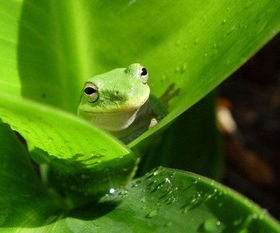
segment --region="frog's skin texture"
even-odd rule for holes
[[[95,76],[87,80],[82,91],[80,103],[78,109],[78,115],[94,124],[98,127],[112,134],[121,140],[126,143],[130,142],[141,134],[151,126],[155,125],[157,121],[153,116],[152,108],[149,100],[150,94],[150,89],[147,83],[148,77],[147,70],[139,64],[132,64],[125,68],[117,68],[106,73]]]

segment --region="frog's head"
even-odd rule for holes
[[[125,68],[118,68],[103,74],[98,75],[91,78],[86,82],[82,91],[81,99],[78,111],[79,115],[91,121],[105,130],[114,131],[120,130],[128,127],[134,121],[137,110],[148,100],[150,93],[150,89],[147,83],[148,77],[147,70],[139,64],[133,64]]]

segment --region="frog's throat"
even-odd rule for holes
[[[115,132],[123,130],[129,127],[135,120],[139,114],[143,112],[146,109],[145,104],[139,108],[128,111],[122,111],[124,112],[119,111],[117,112],[89,112],[79,111],[79,115],[87,119],[95,125],[100,128],[106,131],[113,132]]]

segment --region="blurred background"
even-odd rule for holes
[[[280,155],[279,151],[280,137],[280,79],[280,36],[278,35],[263,48],[219,87],[218,110],[218,120],[224,143],[224,147],[226,155],[226,161],[224,170],[223,183],[242,193],[268,210],[275,217],[280,218]]]

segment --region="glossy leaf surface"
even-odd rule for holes
[[[267,232],[279,233],[280,229],[279,225],[261,209],[245,198],[233,191],[215,182],[200,176],[175,170],[161,168],[150,173],[128,185],[125,189],[117,190],[112,190],[95,205],[87,205],[83,208],[77,209],[60,215],[60,219],[46,223],[43,221],[41,226],[32,228],[18,225],[18,228],[5,228],[6,232],[55,232],[59,233],[66,232],[105,232],[186,232],[187,228],[189,233],[206,232],[220,233],[221,232],[254,232],[256,233]]]

